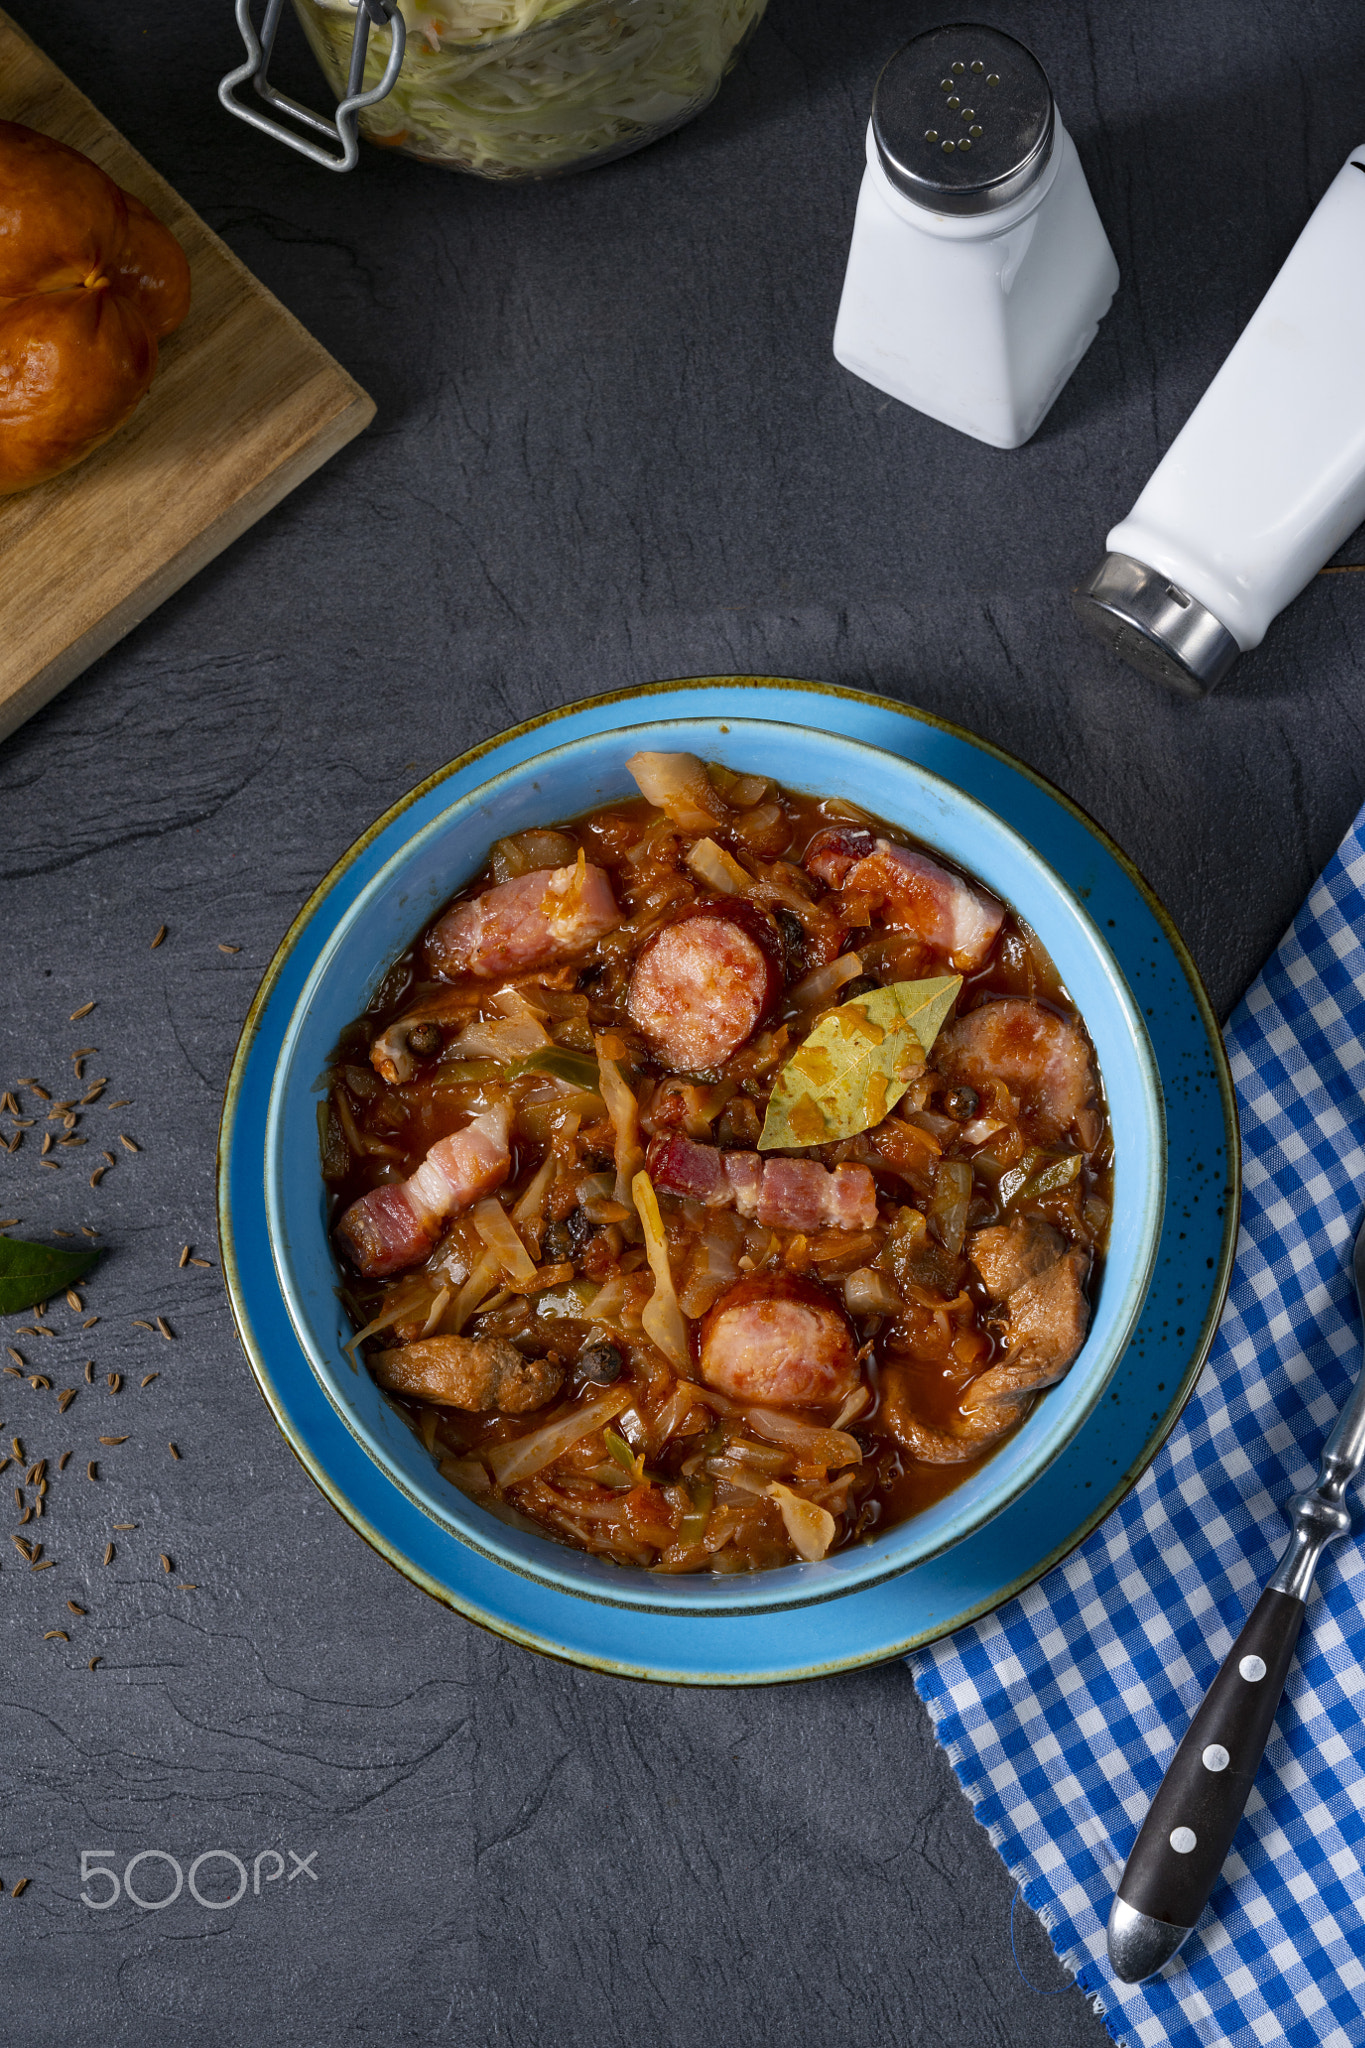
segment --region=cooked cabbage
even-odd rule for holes
[[[448,8],[400,0],[409,35],[403,67],[393,92],[359,117],[365,137],[432,162],[491,178],[540,177],[625,153],[685,122],[709,102],[767,0],[453,0]],[[335,94],[345,92],[355,17],[355,0],[293,0],[305,32]],[[386,32],[372,31],[365,69],[366,88],[378,83],[389,48]]]

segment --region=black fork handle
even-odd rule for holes
[[[1217,1881],[1241,1819],[1277,1713],[1305,1611],[1304,1601],[1272,1587],[1263,1592],[1195,1715],[1162,1780],[1125,1866],[1110,1924],[1111,1962],[1124,1981],[1136,1981],[1171,1959],[1195,1925]],[[1125,1965],[1146,1964],[1130,1976]],[[1149,1925],[1135,1928],[1134,1915]]]

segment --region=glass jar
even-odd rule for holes
[[[408,37],[401,71],[391,93],[360,114],[361,135],[427,162],[493,179],[539,179],[600,163],[638,149],[687,121],[707,105],[765,10],[766,0],[458,0],[433,8],[424,0],[400,0]],[[337,98],[346,91],[355,22],[355,0],[292,0],[310,44]],[[384,71],[386,37],[371,37],[363,84],[373,88]]]

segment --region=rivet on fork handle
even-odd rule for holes
[[[229,112],[327,169],[347,172],[355,166],[359,156],[358,113],[386,96],[397,80],[405,53],[406,26],[397,0],[355,0],[356,16],[347,89],[332,120],[319,116],[269,83],[268,73],[284,0],[268,0],[259,36],[252,20],[251,0],[236,0],[236,20],[248,53],[247,61],[219,81],[219,100]],[[391,39],[387,65],[377,86],[362,92],[370,25],[387,27]],[[260,98],[296,123],[340,145],[340,156],[268,114],[243,104],[234,97],[236,88],[250,80]]]

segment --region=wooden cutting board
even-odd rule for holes
[[[11,20],[0,11],[0,118],[20,122],[81,150],[149,206],[178,237],[190,261],[194,294],[188,319],[165,343],[154,385],[128,424],[86,463],[31,491],[0,499],[0,739],[4,738],[355,435],[374,417],[374,403]]]

